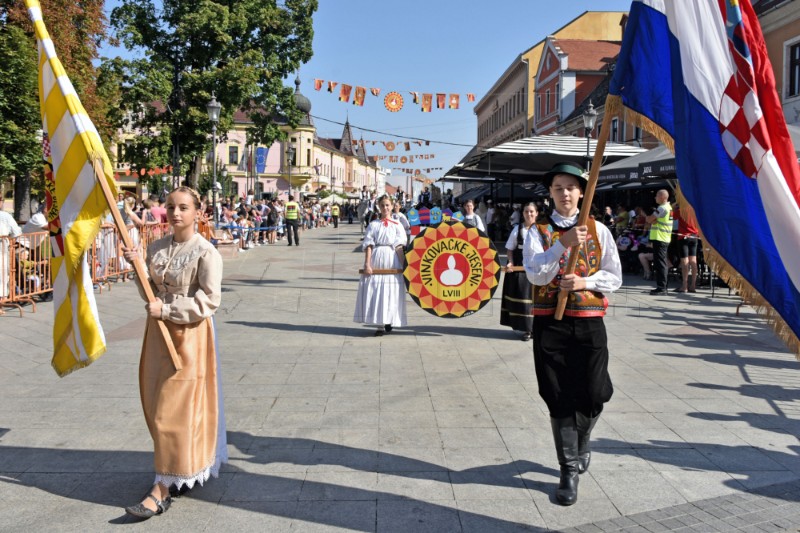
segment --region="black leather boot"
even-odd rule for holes
[[[576,503],[578,494],[579,471],[578,448],[578,433],[574,417],[558,419],[551,418],[551,425],[558,459],[560,467],[560,480],[556,495],[556,499],[559,504],[567,506]]]
[[[591,459],[590,439],[591,433],[600,415],[593,417],[589,417],[578,411],[576,413],[576,423],[578,435],[578,452],[579,462],[578,467],[580,475],[588,470]]]

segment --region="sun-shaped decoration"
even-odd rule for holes
[[[401,94],[395,91],[393,91],[386,94],[384,101],[385,106],[388,111],[392,112],[396,112],[403,108],[403,98]]]
[[[490,301],[499,283],[500,269],[496,249],[486,234],[475,227],[451,220],[426,229],[415,238],[406,254],[407,265],[404,271],[406,287],[413,300],[423,309],[439,317],[458,318],[475,313]]]

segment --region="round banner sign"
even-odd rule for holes
[[[388,111],[393,112],[398,112],[403,106],[404,101],[402,95],[397,92],[393,91],[386,94],[384,101],[385,106]]]
[[[456,221],[448,221],[427,228],[414,239],[405,255],[407,263],[404,274],[407,291],[421,308],[439,317],[458,318],[473,314],[490,301],[498,285],[501,270],[496,249],[486,234],[475,227]]]

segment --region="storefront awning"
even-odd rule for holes
[[[446,173],[442,181],[454,181],[455,179],[480,181],[487,178],[491,181],[518,182],[527,182],[539,180],[556,163],[567,161],[585,165],[587,160],[587,138],[552,134],[530,137],[502,144],[465,158]],[[610,162],[625,158],[646,151],[643,148],[615,143],[605,143],[604,160]],[[593,154],[597,143],[596,139],[588,139],[588,153]]]
[[[658,147],[602,166],[599,173],[598,182],[623,182],[640,180],[649,175],[661,176],[665,174],[652,172],[657,165],[659,171],[671,167],[671,173],[674,174],[674,155],[664,146]]]

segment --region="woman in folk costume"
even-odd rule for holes
[[[523,260],[523,249],[528,233],[534,225],[539,212],[535,203],[531,202],[523,205],[523,221],[513,228],[505,246],[508,258],[503,285],[502,302],[500,320],[501,325],[510,327],[514,330],[523,332],[521,340],[528,341],[532,338],[533,314],[532,286],[524,271],[512,271],[513,266],[522,266]]]
[[[391,217],[394,201],[389,195],[382,195],[377,202],[380,213],[380,219],[373,221],[368,225],[362,245],[365,253],[364,272],[360,280],[354,317],[354,321],[377,326],[376,336],[381,336],[386,332],[391,332],[393,327],[403,327],[407,324],[405,296],[405,286],[402,273],[392,274],[375,274],[374,270],[384,270],[389,269],[401,271],[404,263],[404,247],[407,242],[406,234],[402,225]]]
[[[197,483],[202,484],[211,476],[217,477],[221,463],[227,460],[227,448],[214,325],[212,317],[221,302],[222,260],[215,248],[194,230],[199,215],[200,199],[196,191],[186,187],[179,187],[168,196],[166,208],[173,234],[153,242],[148,248],[146,261],[150,284],[157,298],[155,302],[147,304],[148,318],[140,362],[139,375],[141,400],[147,425],[154,442],[155,482],[141,503],[126,508],[127,513],[143,519],[165,512],[171,504],[170,489],[192,488]],[[175,370],[157,321],[163,321],[169,331],[182,367],[180,371]],[[125,258],[132,262],[138,253],[134,250],[124,249]]]
[[[562,163],[554,166],[545,177],[555,208],[553,213],[528,234],[523,253],[524,266],[529,280],[534,286],[533,352],[539,392],[548,407],[561,475],[555,499],[562,505],[572,505],[577,501],[578,475],[588,469],[591,457],[589,442],[591,433],[606,402],[610,400],[613,390],[608,370],[608,354],[606,330],[603,322],[607,301],[604,295],[619,289],[622,279],[620,260],[612,234],[607,227],[589,218],[587,226],[577,226],[579,206],[587,180],[580,167],[572,163]],[[566,310],[561,321],[554,318],[558,294],[561,289],[569,291]],[[564,274],[572,246],[579,246],[579,257],[574,274]]]
[[[464,215],[464,223],[468,224],[479,229],[484,232],[486,232],[486,228],[484,223],[482,219],[479,214],[474,211],[474,201],[470,199],[463,203]]]

